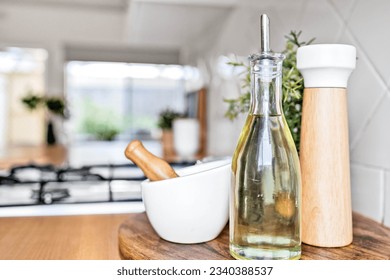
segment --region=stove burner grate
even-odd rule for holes
[[[11,168],[7,174],[2,173],[0,177],[0,192],[3,185],[8,189],[17,190],[19,186],[31,185],[31,195],[29,204],[0,204],[0,207],[13,206],[23,206],[40,204],[44,205],[56,203],[80,203],[74,199],[68,200],[72,197],[73,190],[77,189],[77,184],[101,182],[108,186],[107,190],[99,189],[105,192],[107,195],[104,201],[108,202],[119,201],[142,201],[140,193],[136,199],[133,195],[123,199],[123,194],[119,193],[120,200],[114,199],[113,186],[114,182],[125,181],[141,182],[146,179],[138,167],[132,164],[102,164],[83,166],[79,168],[74,168],[68,167],[62,168],[58,168],[52,165],[41,165],[32,163]],[[177,162],[172,164],[173,167],[186,167],[194,164],[194,162],[188,162]],[[103,202],[98,199],[90,201],[88,197],[88,202]],[[124,168],[124,172],[116,172]],[[106,170],[102,173],[96,170]],[[127,172],[129,168],[132,172]],[[63,183],[67,183],[62,187]]]

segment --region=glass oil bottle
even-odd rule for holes
[[[239,139],[232,161],[232,182],[230,212],[230,254],[237,259],[299,259],[301,254],[300,211],[301,195],[301,182],[299,161],[297,151],[283,113],[281,105],[282,91],[282,63],[284,58],[283,54],[269,52],[269,21],[266,15],[261,16],[261,54],[250,55],[251,71],[251,103],[249,113]]]

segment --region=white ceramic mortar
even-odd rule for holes
[[[181,243],[199,243],[208,241],[216,238],[223,229],[228,221],[229,211],[229,199],[231,164],[230,159],[204,163],[181,169],[176,171],[180,177],[165,180],[152,182],[148,180],[142,181],[142,195],[147,215],[152,226],[159,236],[164,239],[172,242]]]

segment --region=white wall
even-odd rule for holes
[[[225,23],[225,27],[210,47],[204,50],[204,57],[211,64],[212,74],[211,82],[210,127],[210,151],[220,154],[229,154],[234,148],[239,130],[232,128],[241,124],[227,124],[223,115],[226,107],[221,100],[225,97],[230,83],[219,74],[215,65],[215,57],[232,53],[239,55],[247,55],[258,49],[259,34],[258,27],[259,14],[266,13],[271,17],[271,48],[277,51],[283,49],[284,37],[290,30],[303,30],[302,39],[316,38],[315,43],[344,43],[356,46],[358,59],[357,66],[349,81],[349,121],[352,191],[352,201],[354,210],[385,224],[390,227],[390,75],[389,58],[390,40],[386,30],[390,23],[390,2],[385,0],[366,1],[362,0],[306,0],[284,1],[247,1],[232,13]],[[223,147],[227,150],[222,151],[218,146],[223,141],[232,141]]]

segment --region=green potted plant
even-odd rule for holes
[[[83,131],[94,137],[94,139],[101,141],[113,141],[118,134],[119,134],[121,130],[120,127],[117,122],[108,118],[102,118],[102,117],[98,115],[97,117],[88,117],[84,119],[82,124],[83,128]]]
[[[314,38],[308,41],[309,42],[300,41],[299,37],[302,31],[298,32],[291,31],[289,35],[286,36],[286,43],[285,48],[283,51],[286,57],[283,63],[283,83],[282,87],[283,91],[283,98],[282,103],[285,117],[290,129],[298,151],[299,151],[301,124],[301,116],[302,100],[304,87],[303,78],[296,67],[296,52],[298,47],[311,44],[314,40]],[[232,120],[236,118],[239,114],[248,112],[249,107],[251,83],[250,67],[244,63],[233,62],[229,62],[231,66],[244,68],[242,80],[242,91],[237,99],[225,99],[224,101],[228,103],[228,108],[225,114],[226,117]]]
[[[66,111],[66,105],[64,99],[61,97],[53,97],[55,96],[50,97],[42,96],[29,91],[26,96],[21,99],[22,103],[25,107],[31,111],[38,110],[36,109],[42,108],[47,111],[46,117],[47,125],[46,138],[46,142],[48,145],[52,145],[56,144],[56,137],[54,132],[54,128],[52,118],[53,115],[58,116],[63,119],[67,118]]]
[[[123,120],[121,116],[113,109],[103,105],[97,104],[94,100],[90,98],[83,99],[82,108],[82,114],[77,128],[78,132],[88,136],[88,139],[102,141],[113,141],[116,137],[123,129]]]
[[[173,141],[173,133],[172,129],[173,121],[178,118],[184,116],[180,113],[175,111],[168,108],[168,109],[163,110],[159,115],[158,123],[158,127],[162,130],[162,136],[163,156],[166,158],[174,157],[176,155],[174,150]]]

